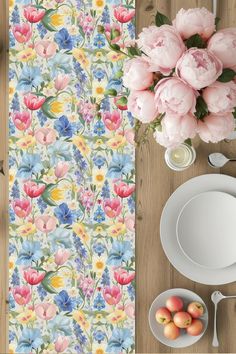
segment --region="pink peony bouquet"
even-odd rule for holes
[[[157,142],[166,147],[175,147],[187,140],[194,138],[197,133],[203,141],[216,143],[225,138],[235,129],[236,105],[236,28],[229,28],[216,31],[217,18],[205,8],[195,8],[186,10],[181,9],[172,23],[166,16],[158,12],[156,16],[156,24],[143,29],[134,43],[121,47],[113,41],[109,43],[112,49],[129,57],[124,66],[123,73],[123,83],[125,92],[119,93],[119,98],[138,121],[138,127],[143,123],[148,124],[145,133],[152,131]],[[117,92],[108,92],[108,94],[117,95]]]

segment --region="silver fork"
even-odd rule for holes
[[[221,300],[231,298],[236,298],[236,295],[227,296],[223,295],[220,291],[216,291],[212,293],[211,298],[211,299],[214,304],[214,332],[213,337],[212,346],[217,347],[219,346],[219,344],[217,332],[217,310],[218,304]]]

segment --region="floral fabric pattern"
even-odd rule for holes
[[[134,278],[135,274],[134,253],[134,178],[133,117],[121,103],[123,97],[109,98],[105,93],[122,91],[122,68],[126,55],[116,52],[114,42],[124,46],[126,42],[134,39],[134,0],[11,0],[10,5],[10,30],[9,105],[10,109],[9,128],[10,209],[9,282],[10,289],[9,353],[41,353],[45,354],[66,353],[134,353],[134,305],[135,295]],[[105,27],[105,33],[99,32],[99,25]],[[107,44],[108,36],[113,46]]]

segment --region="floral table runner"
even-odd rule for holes
[[[9,144],[10,197],[9,294],[10,309],[9,328],[9,353],[110,353],[134,352],[134,208],[134,167],[133,118],[127,110],[121,97],[109,98],[104,93],[122,90],[122,67],[125,57],[107,45],[107,37],[113,45],[118,42],[120,46],[134,38],[134,0],[10,0],[10,57],[9,80],[10,93]],[[99,25],[105,27],[105,33],[99,32]]]

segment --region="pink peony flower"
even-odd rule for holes
[[[202,38],[206,40],[214,33],[215,29],[215,18],[214,14],[203,7],[204,8],[194,8],[186,10],[180,9],[176,16],[175,20],[173,22],[174,27],[175,27],[183,39],[186,39],[190,37],[195,34],[199,34]]]
[[[154,137],[159,144],[167,148],[171,148],[177,146],[189,138],[194,138],[196,134],[197,128],[197,120],[192,114],[188,114],[183,116],[178,116],[174,114],[167,113],[161,121],[161,131],[157,128],[154,133]]]
[[[102,117],[103,121],[105,125],[110,131],[114,131],[118,129],[120,126],[122,122],[122,117],[119,111],[115,110],[112,113],[108,111],[103,112]]]
[[[68,348],[70,341],[68,337],[63,336],[59,335],[61,336],[58,336],[55,342],[55,349],[57,353],[61,353],[65,351]]]
[[[216,82],[212,84],[205,89],[204,88],[202,96],[207,104],[207,105],[210,112],[218,114],[230,112],[233,112],[235,107],[236,107],[236,83],[232,81],[225,83],[221,83],[223,82],[216,81]]]
[[[56,78],[55,77],[54,85],[56,89],[57,90],[59,91],[65,89],[70,81],[70,76],[66,74],[58,74]]]
[[[164,25],[160,27],[152,26],[143,29],[143,31],[139,34],[139,38],[137,41],[139,47],[149,58],[150,67],[150,71],[160,71],[164,75],[169,75],[174,67],[175,67],[178,60],[182,55],[185,50],[185,46],[183,41],[180,36],[176,31],[174,27],[168,25]]]
[[[128,109],[133,115],[134,116],[143,123],[148,123],[154,120],[158,114],[158,111],[156,107],[155,100],[155,94],[152,92],[147,90],[145,91],[132,91],[128,98]]]
[[[26,194],[31,198],[35,198],[41,195],[44,191],[46,186],[44,185],[46,184],[39,183],[33,182],[35,181],[28,180],[23,184],[23,188]]]
[[[106,302],[110,305],[114,305],[118,304],[121,299],[122,295],[120,288],[117,286],[111,286],[113,287],[106,286],[103,290],[103,296]]]
[[[223,63],[223,67],[226,68],[231,68],[235,70],[236,70],[236,28],[227,28],[218,31],[212,36],[208,43],[208,50],[215,54],[221,61]]]
[[[124,65],[124,71],[123,82],[124,86],[130,89],[131,90],[144,90],[151,86],[153,83],[153,75],[154,74],[147,70],[149,70],[149,65],[147,61],[147,60],[142,57],[138,57],[127,61]]]
[[[29,200],[27,199],[15,199],[13,202],[13,209],[16,215],[20,218],[26,218],[30,213],[32,209],[32,206]]]
[[[35,43],[35,49],[38,55],[42,57],[47,59],[52,57],[56,54],[57,44],[54,42],[47,40],[40,40]]]
[[[122,34],[121,29],[119,24],[115,23],[111,24],[113,25],[107,24],[105,26],[105,34],[108,40],[111,44],[114,44],[118,42],[121,38]]]
[[[34,95],[36,94],[29,93],[25,95],[24,96],[24,103],[28,109],[29,108],[31,110],[37,110],[42,106],[45,101],[45,97]]]
[[[32,122],[32,118],[30,112],[26,111],[22,111],[24,112],[14,112],[13,117],[13,122],[17,129],[21,131],[24,131],[29,128]]]
[[[117,195],[122,198],[124,198],[128,197],[133,193],[135,189],[135,185],[133,184],[128,184],[124,182],[120,181],[122,182],[116,183],[114,185],[114,190]]]
[[[206,117],[205,117],[203,121],[199,120],[197,129],[199,135],[202,140],[208,143],[209,142],[216,143],[224,139],[231,133],[232,133],[235,128],[235,121],[233,115],[230,113],[224,113],[226,114],[222,114],[214,115],[216,114],[211,114]]]
[[[126,217],[125,220],[125,225],[128,230],[132,232],[136,231],[135,230],[135,219],[134,215],[130,215]]]
[[[63,161],[59,161],[56,166],[55,169],[54,173],[57,178],[61,178],[65,176],[69,169],[69,164],[67,162]]]
[[[30,268],[24,271],[24,278],[27,283],[31,285],[36,285],[40,283],[41,283],[44,278],[46,273],[44,272],[38,272],[37,270]]]
[[[157,84],[155,88],[155,102],[159,112],[163,113],[167,112],[179,115],[184,115],[189,112],[194,113],[196,104],[196,97],[197,93],[192,88],[187,85],[181,80],[175,77],[170,77],[172,78],[167,78],[160,80]]]
[[[17,286],[13,288],[12,292],[14,299],[16,302],[18,304],[22,306],[28,304],[30,301],[32,296],[31,289],[28,285],[23,285],[25,286]]]
[[[39,9],[33,6],[29,5],[24,8],[24,17],[31,23],[36,23],[40,21],[41,21],[45,14],[45,10],[43,9]]]
[[[13,34],[16,40],[20,43],[26,43],[31,38],[32,34],[32,32],[31,25],[27,23],[23,23],[22,25],[18,24],[17,23],[14,27],[13,25]]]
[[[116,6],[114,9],[114,17],[121,23],[126,23],[130,21],[135,15],[135,10],[130,10],[130,11],[126,8],[124,6],[120,5],[121,6]]]
[[[55,317],[57,310],[57,308],[55,304],[47,303],[40,303],[35,306],[35,312],[38,317],[43,320],[49,320]]]
[[[59,265],[63,265],[68,259],[70,256],[70,251],[65,249],[58,249],[54,257],[55,262],[59,267]]]
[[[38,217],[37,217],[35,221],[35,225],[38,230],[42,232],[47,233],[54,231],[56,227],[57,221],[57,219],[53,216],[46,215],[42,215]]]
[[[133,272],[129,273],[127,270],[120,268],[119,268],[114,271],[114,277],[117,282],[121,285],[126,285],[133,281],[135,277],[135,273]]]
[[[118,198],[115,198],[111,199],[105,199],[103,202],[103,208],[105,213],[109,218],[113,218],[117,217],[121,213],[122,207],[120,200]]]
[[[199,90],[215,82],[222,72],[222,64],[220,60],[212,53],[205,49],[192,48],[185,52],[176,65],[176,71],[177,75],[195,89]]]
[[[54,129],[50,128],[38,128],[35,132],[35,138],[38,143],[46,146],[51,144],[55,142],[56,140],[56,132]]]

